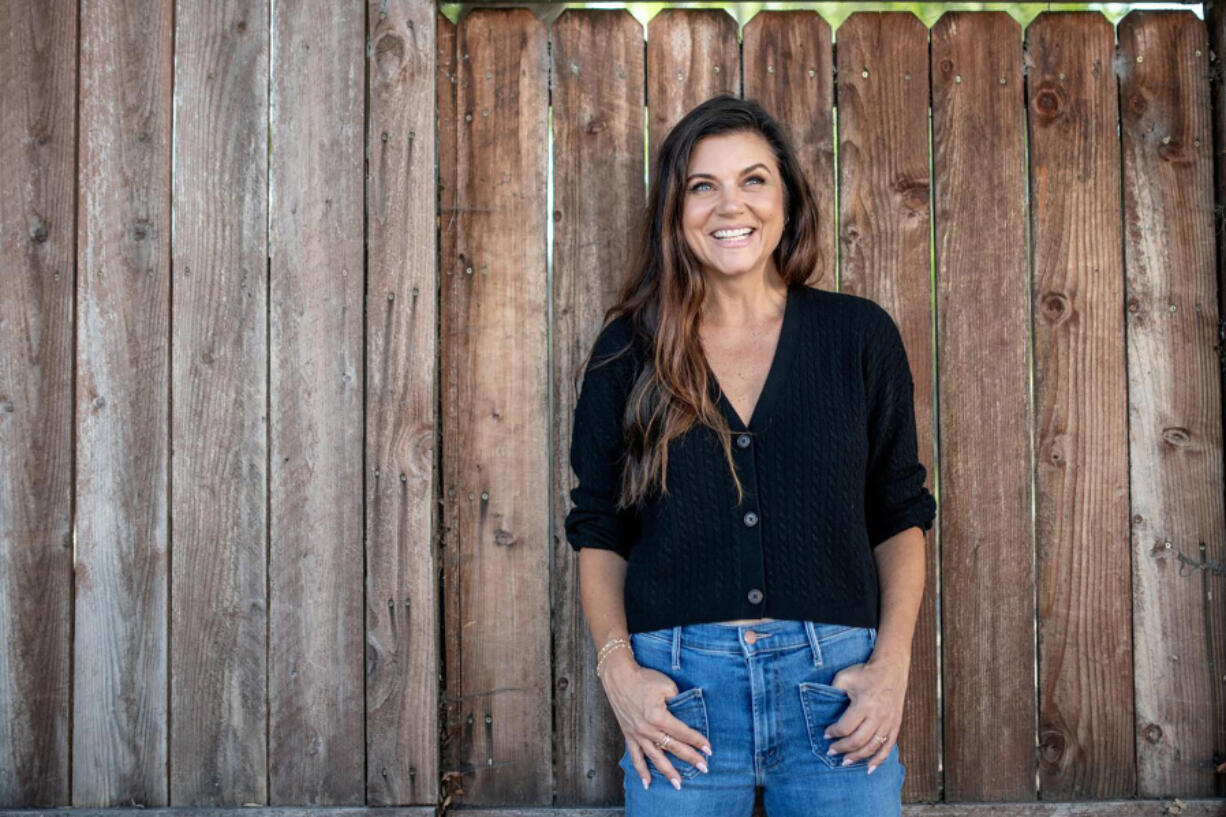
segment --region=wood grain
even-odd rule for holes
[[[365,803],[363,719],[363,413],[364,409],[363,286],[364,20],[346,7],[317,0],[305,3],[274,1],[271,11],[272,41],[269,195],[269,324],[270,362],[269,747],[270,805],[354,805]]]
[[[1026,52],[1031,209],[1032,302],[1034,341],[1036,568],[1038,627],[1040,797],[1053,800],[1119,797],[1135,792],[1128,533],[1127,369],[1125,359],[1119,180],[1118,119],[1113,26],[1097,12],[1043,12],[1027,28]]]
[[[75,427],[76,439],[75,519],[76,525],[75,621],[73,655],[72,805],[80,807],[168,805],[167,742],[169,435],[170,208],[172,100],[172,6],[154,0],[119,2],[84,3],[80,10],[80,49]]]
[[[454,197],[456,264],[442,273],[440,347],[444,372],[455,380],[443,389],[443,435],[445,545],[458,561],[457,583],[444,592],[458,594],[458,615],[445,623],[446,638],[456,643],[457,663],[447,667],[447,694],[455,720],[448,723],[449,741],[456,740],[451,770],[461,776],[464,803],[544,803],[551,799],[552,777],[549,566],[548,359],[546,222],[548,110],[548,32],[527,9],[481,9],[468,14],[458,25],[456,47],[456,193]]]
[[[929,87],[928,30],[912,13],[860,12],[851,15],[838,29],[840,290],[871,298],[891,313],[903,337],[914,383],[915,422],[920,460],[928,470],[927,487],[935,493],[933,344],[930,233],[931,226],[927,102],[924,91]],[[941,798],[941,762],[936,600],[937,526],[926,533],[925,591],[913,638],[906,706],[898,746],[906,771],[903,795],[905,801],[931,801]]]
[[[369,3],[370,44],[368,79],[367,273],[366,464],[365,497],[367,565],[366,633],[366,803],[373,805],[425,804],[438,801],[439,670],[436,517],[437,307],[436,173],[435,168],[436,8],[427,0]]]
[[[691,109],[711,97],[724,93],[741,96],[740,56],[736,22],[723,8],[695,9],[666,8],[649,20],[647,50],[648,159],[649,184],[654,184],[656,154],[661,141],[677,122]]]
[[[574,480],[569,464],[570,437],[576,396],[574,373],[588,353],[632,260],[630,236],[645,205],[644,174],[644,131],[645,47],[643,26],[625,10],[567,10],[552,26],[554,167],[553,308],[553,550],[555,741],[558,748],[555,774],[557,803],[619,803],[623,796],[623,775],[618,763],[627,745],[595,670],[596,646],[579,602],[578,557],[565,539],[564,521]]]
[[[1221,793],[1221,764],[1226,726],[1226,596],[1221,569],[1226,551],[1224,521],[1218,316],[1214,269],[1213,166],[1207,32],[1203,21],[1190,12],[1132,12],[1118,24],[1123,184],[1132,525],[1133,628],[1136,683],[1137,792],[1142,796]]]
[[[461,640],[453,635],[453,623],[461,620],[459,588],[461,566],[453,520],[459,465],[448,458],[447,432],[457,411],[461,360],[447,352],[448,339],[444,330],[443,292],[458,268],[457,230],[458,170],[456,151],[459,131],[456,106],[460,79],[456,54],[457,26],[439,13],[436,17],[437,56],[436,65],[438,229],[437,323],[439,327],[437,345],[440,400],[440,430],[439,485],[441,492],[438,534],[442,594],[441,603],[443,640],[441,645],[440,692],[442,726],[440,748],[439,800],[443,802],[463,794],[466,780],[459,768],[462,744],[459,739],[461,696],[449,694],[452,689],[458,689]]]
[[[267,801],[267,463],[268,343],[267,328],[268,10],[263,2],[247,6],[192,4],[180,6],[175,17],[175,113],[173,187],[173,318],[171,322],[171,477],[170,802],[177,806],[210,806]]]
[[[936,255],[941,521],[941,573],[945,796],[948,801],[1026,800],[1035,798],[1034,566],[1027,346],[1029,281],[1025,237],[1026,204],[1021,36],[1017,22],[1004,12],[946,12],[930,31]]]
[[[74,302],[77,87],[77,5],[72,2],[13,2],[0,3],[0,134],[4,160],[0,160],[0,304],[0,474],[0,633],[0,807],[67,805],[70,797],[69,756],[71,709],[73,539],[72,534]]]
[[[832,32],[828,22],[811,10],[760,12],[744,25],[742,50],[744,89],[743,98],[757,102],[778,122],[788,138],[809,184],[818,209],[821,240],[816,266],[806,283],[812,287],[829,290],[836,289],[836,218],[834,128],[834,97]]]

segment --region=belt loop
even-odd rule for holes
[[[672,650],[672,670],[680,670],[680,656],[681,644],[682,626],[678,625],[674,627]]]
[[[822,654],[818,637],[816,633],[813,621],[805,620],[804,625],[811,647],[814,659],[814,666],[818,667],[822,666]]]

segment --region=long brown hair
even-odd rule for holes
[[[693,148],[704,136],[745,132],[758,133],[771,147],[784,185],[784,211],[786,219],[780,241],[772,256],[781,277],[789,287],[809,281],[819,257],[818,213],[814,197],[792,147],[778,123],[758,103],[724,94],[710,98],[691,110],[666,134],[655,156],[647,204],[632,235],[639,237],[615,304],[606,311],[603,326],[627,314],[634,335],[630,344],[598,366],[634,349],[642,350],[642,365],[630,393],[622,420],[622,435],[626,442],[618,508],[639,505],[656,485],[666,495],[668,443],[700,422],[717,432],[741,502],[744,493],[731,455],[731,429],[709,392],[708,366],[697,332],[706,292],[704,276],[681,231],[686,173]],[[574,374],[576,383],[591,358],[594,346]]]

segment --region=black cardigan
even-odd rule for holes
[[[909,527],[932,528],[937,505],[924,484],[927,471],[917,458],[912,375],[898,327],[890,314],[869,298],[796,285],[789,288],[782,327],[771,367],[749,424],[742,422],[712,376],[712,392],[733,433],[732,452],[745,495],[741,505],[716,433],[700,423],[669,443],[668,496],[661,497],[657,485],[643,507],[618,510],[615,505],[623,452],[622,415],[642,357],[633,350],[600,365],[632,340],[628,316],[620,316],[601,331],[584,376],[573,419],[570,464],[577,478],[564,528],[573,550],[590,547],[614,550],[628,560],[624,596],[628,630],[632,633],[686,624],[765,617],[876,627],[878,623],[878,576],[871,548]]]

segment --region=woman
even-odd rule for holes
[[[565,525],[569,544],[579,552],[582,605],[597,647],[597,672],[623,733],[626,815],[749,815],[758,785],[771,817],[901,813],[900,793],[905,771],[896,746],[909,670],[910,646],[924,584],[924,535],[936,513],[916,451],[912,377],[897,326],[885,310],[867,298],[805,286],[816,264],[818,217],[810,189],[780,128],[757,104],[726,95],[709,99],[678,122],[660,146],[635,264],[583,367],[583,385],[575,407],[570,460],[577,479]]]

